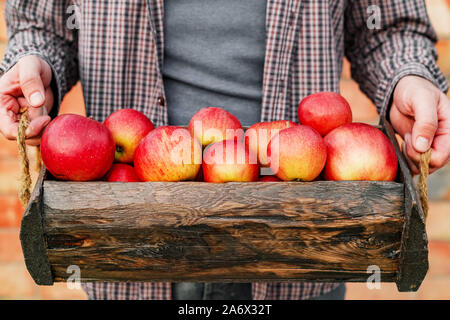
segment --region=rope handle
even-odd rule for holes
[[[429,209],[428,202],[428,195],[427,180],[429,173],[429,164],[431,157],[432,152],[430,148],[427,152],[421,154],[420,161],[420,171],[418,185],[419,195],[425,218],[426,221]]]
[[[31,188],[32,182],[30,173],[29,162],[28,156],[26,150],[26,136],[25,132],[29,125],[30,121],[29,122],[28,112],[27,108],[23,108],[25,109],[20,110],[20,117],[17,138],[17,142],[19,154],[20,168],[20,175],[19,198],[23,206],[26,207],[30,199],[31,195]],[[42,163],[39,145],[36,148],[36,169],[39,173]]]

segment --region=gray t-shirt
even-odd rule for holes
[[[260,121],[266,33],[265,34],[266,1],[256,0],[165,0],[165,46],[163,73],[169,116],[169,125],[187,125],[191,117],[201,108],[210,106],[221,107],[234,114],[241,121],[242,125],[247,126]]]

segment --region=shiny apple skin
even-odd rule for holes
[[[294,126],[298,125],[297,123],[287,120],[277,120],[279,121],[264,122],[260,122],[253,125],[246,131],[244,139],[245,143],[253,153],[257,154],[259,164],[264,167],[268,167],[267,150],[267,146],[273,136],[281,130]]]
[[[284,181],[312,181],[318,177],[325,165],[327,156],[325,142],[318,132],[309,126],[299,125],[282,130],[271,139],[268,146],[267,151],[270,167],[277,177]]]
[[[191,136],[187,129],[177,126],[164,126],[156,128],[152,131],[141,141],[136,149],[134,159],[134,166],[139,178],[143,181],[172,181],[170,182],[189,180],[195,180],[201,167],[202,152],[200,143]]]
[[[221,108],[215,107],[207,107],[198,111],[191,119],[189,123],[188,129],[192,136],[201,142],[202,146],[205,147],[210,144],[224,140],[237,138],[238,140],[242,139],[244,134],[243,131],[242,126],[238,118],[229,112]]]
[[[327,148],[328,159],[323,175],[325,180],[358,180],[381,181],[394,181],[396,177],[398,168],[398,160],[393,146],[391,142],[382,131],[372,126],[361,123],[352,123],[337,128],[331,132],[324,138]]]
[[[109,182],[139,182],[141,181],[138,176],[135,170],[131,165],[120,163],[114,163],[111,168],[108,172],[105,177],[105,180]]]
[[[342,125],[347,124],[352,122],[352,111],[349,104],[345,98],[339,94],[334,92],[319,92],[308,96],[301,101],[298,108],[298,115],[299,123],[303,125],[307,125],[315,129],[322,136],[324,136],[334,129]]]
[[[127,163],[133,163],[135,150],[140,141],[152,130],[155,129],[153,123],[142,113],[133,109],[119,109],[105,119],[104,124],[111,132],[116,145],[115,160],[116,162]]]
[[[205,151],[203,159],[203,178],[205,182],[223,183],[226,182],[247,182],[258,181],[259,177],[259,166],[257,163],[257,159],[256,154],[253,154],[243,142],[234,139],[232,140],[226,140],[212,144]]]
[[[43,162],[48,171],[56,178],[61,180],[82,181],[100,180],[110,168],[114,160],[115,147],[113,138],[110,132],[102,123],[79,115],[71,114],[65,114],[57,117],[46,127],[42,136],[41,143],[41,153]]]

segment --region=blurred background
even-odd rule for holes
[[[86,294],[81,290],[69,290],[65,283],[59,283],[52,286],[37,286],[30,277],[24,263],[19,238],[20,225],[23,209],[17,197],[19,170],[17,147],[15,141],[8,141],[0,135],[0,299],[87,299]],[[369,290],[365,284],[347,284],[347,299],[450,299],[450,164],[447,167],[429,177],[430,199],[430,212],[427,224],[427,229],[429,238],[430,264],[430,269],[420,289],[414,293],[398,293],[395,284],[382,283],[380,290]],[[450,81],[450,0],[427,0],[428,10],[433,24],[440,38],[437,47],[439,54],[438,64]],[[349,63],[345,60],[341,83],[341,93],[348,99],[353,111],[354,121],[377,124],[378,118],[376,108],[360,91],[357,84],[351,79]],[[61,113],[71,113],[84,114],[84,106],[80,83],[78,83],[64,99],[61,109]],[[5,0],[0,0],[0,57],[2,57],[8,40],[4,18],[4,12]],[[35,162],[34,148],[29,149],[32,167]]]

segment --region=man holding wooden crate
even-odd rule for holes
[[[31,123],[26,133],[29,145],[37,145],[43,128],[57,115],[62,98],[78,80],[82,82],[87,115],[101,121],[118,108],[131,107],[143,112],[158,126],[166,124],[186,125],[190,117],[200,108],[211,105],[223,107],[237,116],[245,126],[256,122],[283,119],[295,121],[298,102],[304,97],[318,91],[338,91],[343,56],[350,59],[353,77],[377,107],[380,114],[389,118],[394,128],[405,140],[403,148],[412,172],[416,174],[420,153],[433,149],[430,165],[431,173],[448,163],[450,154],[450,102],[444,93],[449,86],[436,64],[435,33],[431,27],[423,0],[370,1],[366,0],[246,0],[191,0],[87,1],[35,0],[29,1],[7,0],[6,13],[10,41],[1,65],[0,92],[0,132],[9,139],[16,139],[19,107],[30,106]],[[345,287],[338,283],[291,283],[217,284],[180,283],[87,283],[85,287],[90,299],[344,299]],[[77,23],[72,22],[74,7],[79,14]]]

